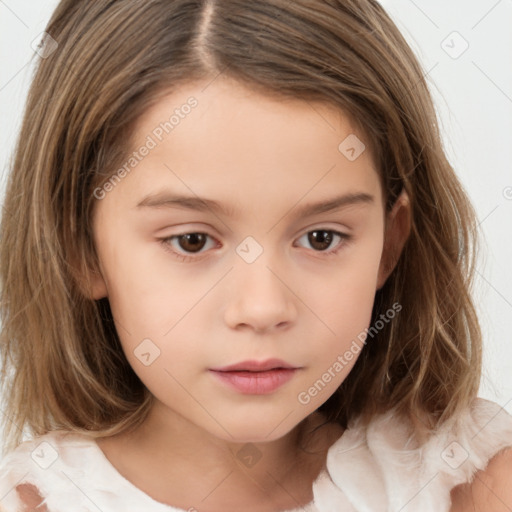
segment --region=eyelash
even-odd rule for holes
[[[202,234],[213,240],[216,240],[206,233],[193,231],[170,236],[160,240],[161,243],[164,249],[169,252],[182,261],[197,261],[202,258],[203,252],[185,254],[175,251],[171,246],[171,241],[185,235],[194,234]],[[340,250],[351,240],[352,236],[332,229],[327,229],[318,228],[305,232],[299,239],[308,234],[317,231],[329,233],[340,238],[340,240],[334,250],[315,251],[313,248],[313,252],[321,254],[327,257],[337,255]]]

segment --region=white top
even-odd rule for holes
[[[464,415],[444,426],[421,446],[414,440],[412,425],[399,420],[391,411],[377,417],[365,429],[354,420],[328,451],[326,466],[313,485],[314,500],[309,505],[288,512],[383,512],[448,512],[451,504],[450,491],[455,485],[471,481],[475,472],[485,468],[492,457],[506,447],[512,447],[512,416],[497,404],[478,398]],[[13,512],[24,510],[15,487],[28,482],[36,486],[50,512],[116,512],[134,510],[149,512],[187,512],[156,501],[129,482],[113,467],[94,440],[84,436],[62,431],[55,431],[22,444],[5,456],[0,465],[0,511]]]

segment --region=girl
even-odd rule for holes
[[[473,210],[443,152],[433,107],[420,66],[392,21],[374,0],[262,0],[172,0],[62,0],[47,27],[7,190],[1,230],[2,334],[5,452],[0,471],[0,505],[4,511],[284,511],[450,511],[511,510],[512,418],[496,404],[477,398],[481,363],[480,332],[470,295],[476,226]]]

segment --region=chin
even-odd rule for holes
[[[254,415],[246,415],[242,416],[238,414],[219,422],[220,425],[216,423],[213,434],[217,437],[227,442],[238,443],[266,443],[278,440],[288,434],[304,419],[304,415],[298,416],[294,412],[286,414],[276,413],[270,415],[260,412]]]

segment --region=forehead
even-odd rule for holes
[[[316,190],[323,194],[334,189],[351,192],[361,191],[376,194],[380,191],[380,182],[364,135],[355,128],[341,110],[325,103],[279,98],[262,94],[229,80],[219,78],[213,82],[183,85],[162,97],[140,118],[135,126],[132,143],[134,151],[145,146],[150,148],[136,165],[129,179],[131,192],[141,196],[149,193],[163,182],[177,192],[218,197],[222,200],[245,201],[288,197],[294,201]]]

